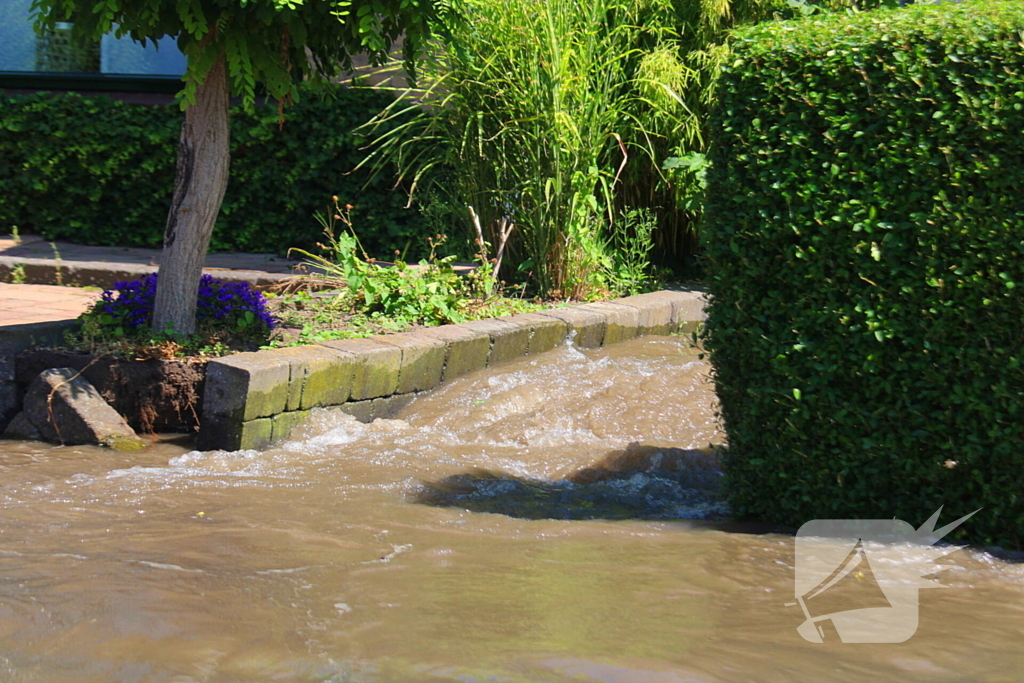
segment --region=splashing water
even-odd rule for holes
[[[901,646],[810,644],[796,633],[803,616],[783,604],[794,594],[793,537],[725,524],[714,445],[723,444],[706,364],[679,338],[647,338],[599,350],[565,348],[460,379],[416,400],[395,419],[363,424],[333,411],[319,411],[286,442],[262,452],[189,452],[170,441],[134,457],[91,448],[4,441],[0,453],[0,681],[212,683],[362,681],[596,681],[642,683],[710,681],[1014,681],[1024,663],[1024,572],[1021,565],[968,549],[950,554],[942,580],[950,589],[922,592],[919,633]]]

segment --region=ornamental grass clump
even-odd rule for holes
[[[263,294],[245,282],[221,280],[208,275],[202,275],[198,293],[196,314],[197,332],[192,337],[184,338],[166,331],[154,330],[151,325],[158,275],[153,273],[143,278],[120,282],[104,292],[94,306],[81,316],[83,327],[75,344],[94,352],[122,351],[135,354],[164,356],[217,354],[232,348],[246,348],[266,341],[277,322],[268,309],[267,301]]]
[[[417,84],[366,126],[373,134],[366,165],[397,170],[411,192],[422,187],[428,214],[436,206],[451,209],[451,223],[479,222],[484,239],[498,246],[507,235],[503,278],[528,278],[542,297],[580,299],[635,290],[638,259],[678,267],[697,253],[706,146],[705,130],[719,68],[730,60],[726,37],[734,26],[769,19],[788,6],[783,0],[452,0],[444,4],[435,52],[421,64]]]

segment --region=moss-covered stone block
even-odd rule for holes
[[[705,307],[707,303],[706,296],[702,291],[667,291],[663,293],[671,300],[673,308],[673,332],[696,329],[698,323],[703,323],[707,318]]]
[[[350,396],[350,400],[364,400],[393,394],[397,388],[402,358],[402,349],[396,345],[376,339],[367,338],[325,342],[321,346],[352,354],[355,360]]]
[[[352,354],[320,345],[311,345],[274,350],[291,363],[291,373],[289,393],[288,410],[307,410],[314,407],[337,405],[349,399],[357,358]]]
[[[548,351],[564,344],[569,332],[569,326],[565,321],[546,316],[533,313],[510,316],[508,321],[518,325],[527,325],[530,329],[530,337],[528,345],[528,355],[534,355]]]
[[[442,382],[446,382],[457,377],[486,367],[490,351],[490,338],[487,333],[464,328],[460,325],[446,325],[444,326],[425,329],[419,333],[442,342],[446,345],[446,356],[445,365],[442,375]]]
[[[435,337],[426,336],[418,332],[411,332],[387,336],[386,341],[400,348],[402,352],[402,357],[396,393],[403,394],[431,389],[441,383],[446,354],[446,345],[444,341]]]
[[[621,303],[636,307],[640,310],[639,326],[642,334],[666,334],[675,333],[683,329],[694,330],[698,323],[703,323],[706,319],[705,307],[707,303],[705,292],[698,290],[671,291],[665,290],[616,300],[611,303]]]
[[[605,319],[605,330],[602,345],[610,345],[638,337],[639,317],[639,310],[629,304],[610,302],[599,302],[578,307],[582,310],[592,311],[602,314]]]
[[[284,356],[262,352],[235,354],[211,361],[207,365],[202,411],[204,418],[215,415],[229,417],[240,422],[271,416],[284,411],[288,405],[291,374],[291,362]]]
[[[527,355],[531,333],[530,325],[511,321],[507,318],[499,318],[461,323],[460,327],[474,331],[486,333],[490,340],[490,351],[488,359],[488,367]]]
[[[204,419],[200,429],[197,441],[197,447],[201,450],[223,450],[230,451],[251,449],[255,450],[265,448],[273,442],[273,435],[272,418],[266,417],[248,421],[239,421],[227,417],[214,415]]]
[[[685,336],[690,336],[696,334],[700,334],[704,326],[705,322],[685,321],[678,324],[675,330],[675,334]]]
[[[356,357],[350,354],[330,349],[331,353],[311,364],[304,387],[300,409],[307,410],[314,407],[336,405],[347,401],[351,394],[357,362]]]
[[[279,414],[271,418],[271,442],[275,443],[288,438],[293,429],[301,424],[309,417],[309,410],[298,410]]]
[[[638,336],[651,335],[666,335],[672,333],[674,312],[672,298],[663,297],[661,292],[654,292],[614,300],[612,303],[619,303],[631,306],[638,310]]]
[[[602,345],[606,326],[605,317],[602,313],[586,310],[579,306],[539,312],[538,314],[563,321],[569,326],[569,332],[575,346],[582,348],[596,348]]]
[[[335,408],[344,413],[355,417],[359,422],[366,423],[372,422],[374,418],[374,400],[365,400],[361,401],[350,401]]]
[[[273,418],[259,418],[245,422],[240,425],[238,444],[233,450],[258,450],[266,448],[273,443]]]
[[[308,353],[304,350],[311,347],[292,347],[280,349],[269,350],[262,352],[268,356],[282,359],[289,364],[289,376],[286,402],[284,410],[291,411],[299,409],[305,380],[308,363],[306,359]]]
[[[410,394],[397,394],[387,397],[372,399],[372,419],[393,419],[401,410],[407,406],[416,398],[416,394],[408,393]]]

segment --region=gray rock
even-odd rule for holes
[[[93,385],[79,375],[78,371],[71,368],[58,368],[44,371],[37,376],[30,385],[24,400],[24,413],[29,421],[35,426],[43,440],[63,444],[98,444],[124,451],[143,450],[148,444],[140,439],[125,421],[100,395]]]
[[[41,435],[38,430],[28,417],[24,411],[18,413],[8,425],[3,434],[3,438],[9,439],[26,440],[41,440]]]

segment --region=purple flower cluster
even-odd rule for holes
[[[265,297],[246,282],[221,280],[202,274],[197,302],[197,320],[198,324],[211,323],[217,326],[232,327],[234,332],[242,328],[271,330],[275,327],[276,321],[268,311]],[[92,316],[99,316],[104,323],[136,329],[149,324],[152,316],[157,284],[157,274],[152,274],[140,279],[115,283],[114,287],[103,292],[101,299],[92,310]]]
[[[136,328],[148,324],[151,316],[155,297],[156,280],[157,276],[154,274],[143,278],[131,281],[116,282],[112,289],[105,290],[102,294],[101,299],[92,310],[92,314],[101,313],[106,314],[112,318],[108,321],[113,324],[124,324],[131,328]],[[104,319],[100,322],[109,322]]]
[[[253,319],[269,330],[275,327],[275,320],[267,309],[267,303],[263,294],[243,281],[226,281],[203,275],[200,282],[197,304],[197,318],[200,322],[210,320],[236,319],[247,312],[251,312]]]

